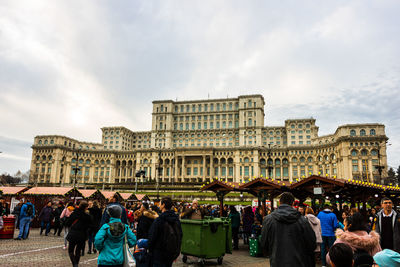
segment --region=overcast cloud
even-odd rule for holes
[[[388,148],[389,165],[396,167],[400,164],[400,27],[400,0],[353,1],[148,1],[28,1],[1,1],[0,6],[0,150],[0,172],[14,173],[18,170],[25,171],[30,168],[31,146],[35,135],[59,134],[85,141],[101,142],[101,127],[121,125],[133,130],[149,130],[151,126],[151,101],[158,99],[170,99],[177,100],[234,97],[243,94],[264,94],[266,116],[265,125],[283,125],[286,118],[315,117],[321,134],[333,133],[340,124],[372,122],[384,123],[391,144]]]

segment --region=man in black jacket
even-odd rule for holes
[[[270,261],[271,267],[290,267],[294,266],[299,267],[308,267],[315,266],[314,259],[314,251],[316,247],[316,239],[315,234],[306,218],[303,217],[298,211],[291,207],[294,201],[294,196],[288,192],[284,192],[280,198],[280,206],[273,212],[269,215],[265,217],[263,224],[262,231],[261,245],[266,255],[270,257]]]
[[[163,197],[160,203],[160,208],[162,213],[153,223],[150,229],[148,243],[149,250],[153,267],[171,267],[174,260],[179,256],[182,237],[182,230],[179,218],[171,209],[173,205],[171,198],[167,197]]]

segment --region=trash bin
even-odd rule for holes
[[[207,217],[202,220],[192,220],[182,219],[181,221],[183,236],[181,246],[181,252],[183,255],[182,259],[185,263],[187,260],[187,256],[194,256],[200,258],[203,265],[206,259],[217,259],[218,264],[222,264],[224,253],[231,253],[232,244],[230,220],[226,218],[215,218]]]
[[[3,217],[4,226],[3,229],[0,230],[0,239],[11,239],[14,237],[15,221],[15,217],[12,215],[10,215],[6,217]]]

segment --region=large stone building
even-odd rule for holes
[[[386,141],[385,126],[377,123],[365,124],[351,124],[339,126],[333,135],[318,136],[318,129],[313,118],[287,119],[283,126],[264,126],[264,99],[262,95],[244,95],[237,98],[179,101],[153,101],[152,126],[151,131],[135,132],[123,127],[102,127],[102,143],[89,143],[58,135],[42,135],[34,138],[30,183],[71,184],[75,176],[74,168],[78,166],[77,177],[79,183],[96,184],[135,183],[135,174],[140,170],[146,172],[146,178],[166,182],[204,182],[216,177],[227,181],[244,182],[253,177],[270,177],[276,179],[291,181],[314,174],[333,176],[348,179],[357,179],[378,182],[387,175]]]

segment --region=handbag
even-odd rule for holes
[[[127,237],[125,234],[124,241],[123,249],[124,251],[124,258],[123,267],[136,267],[136,262],[132,253],[129,248],[129,246],[127,241]]]

